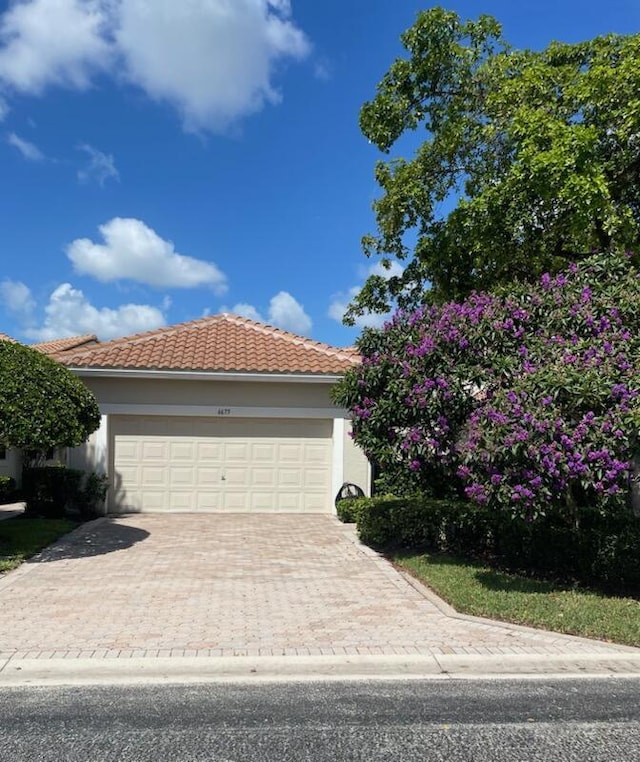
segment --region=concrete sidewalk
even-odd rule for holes
[[[0,579],[0,685],[151,680],[176,681],[362,677],[452,677],[512,675],[640,675],[640,650],[460,615],[415,581],[399,573],[380,556],[358,542],[353,529],[328,516],[236,515],[189,515],[141,515],[86,524],[35,559]]]

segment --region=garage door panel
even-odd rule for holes
[[[304,445],[304,457],[305,462],[312,462],[320,464],[324,463],[326,455],[326,445],[312,444],[308,443]]]
[[[326,512],[324,501],[317,496],[313,495],[303,495],[302,499],[304,503],[302,511],[306,513],[319,513]]]
[[[192,505],[194,510],[204,512],[216,512],[224,510],[223,505],[223,496],[221,491],[205,490],[198,490],[192,493]]]
[[[167,510],[174,511],[189,512],[193,511],[193,492],[191,488],[182,490],[171,489],[167,494]]]
[[[171,465],[169,469],[169,484],[173,486],[183,486],[191,488],[194,483],[195,468],[186,466],[184,467]]]
[[[119,455],[122,463],[129,461],[136,462],[140,462],[140,447],[138,442],[123,437],[119,444]]]
[[[195,445],[196,457],[199,462],[221,463],[223,460],[223,450],[224,450],[222,442],[196,440]]]
[[[165,497],[166,499],[166,491],[161,491],[146,489],[143,491],[133,493],[134,503],[136,510],[145,511],[161,511],[166,510]]]
[[[272,443],[253,443],[251,447],[251,461],[255,463],[266,463],[273,464],[276,462],[278,455],[277,450],[277,446]]]
[[[196,447],[196,443],[192,441],[177,440],[179,441],[169,441],[169,455],[172,461],[181,461],[183,460],[192,463],[197,458]]]
[[[169,441],[162,441],[150,440],[148,441],[143,441],[141,448],[141,456],[144,461],[156,460],[166,462],[170,457]]]
[[[143,488],[155,488],[159,486],[168,486],[169,482],[168,478],[167,469],[160,467],[154,467],[143,465],[141,469],[141,479],[140,486]]]
[[[250,511],[250,494],[245,490],[228,490],[223,493],[223,501],[224,509],[229,512],[237,512],[241,513]]]
[[[113,416],[111,420],[113,463],[115,478],[112,500],[115,510],[192,511],[331,512],[331,422],[323,420],[223,419],[190,419],[141,416]]]
[[[236,442],[226,443],[224,450],[224,459],[225,463],[242,463],[244,464],[250,461],[251,454],[250,451],[250,442]]]
[[[285,512],[300,512],[302,503],[300,492],[284,493],[279,494],[278,505],[278,510]]]
[[[251,482],[250,475],[251,470],[247,465],[232,466],[226,465],[223,469],[225,488],[232,488],[239,487],[245,489],[249,487]]]
[[[194,481],[194,485],[196,489],[201,487],[218,489],[222,481],[222,466],[210,467],[196,466],[195,471],[196,473]]]
[[[270,488],[276,485],[276,473],[273,468],[256,467],[254,466],[250,471],[251,484],[254,486],[263,488],[268,487]]]
[[[140,471],[139,466],[135,465],[121,465],[118,469],[118,480],[122,483],[131,486],[138,485],[139,481]]]
[[[298,488],[302,487],[303,477],[301,468],[280,468],[277,472],[277,483],[279,487],[292,488]]]
[[[299,463],[302,457],[302,445],[297,442],[293,443],[279,443],[277,458],[284,463]]]
[[[325,471],[318,468],[307,468],[302,473],[303,482],[302,487],[305,489],[313,489],[324,485],[326,477]]]

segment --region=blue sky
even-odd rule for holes
[[[0,180],[2,251],[0,278],[0,330],[26,342],[96,332],[103,340],[229,310],[337,345],[351,344],[359,330],[342,327],[339,319],[344,305],[375,265],[361,253],[360,236],[375,230],[371,204],[377,193],[372,171],[379,154],[358,131],[358,111],[394,58],[401,53],[399,36],[428,5],[409,0],[0,0]],[[610,32],[637,33],[640,23],[638,0],[492,0],[445,3],[465,18],[491,13],[503,24],[505,37],[515,46],[541,48],[553,39],[573,42]]]

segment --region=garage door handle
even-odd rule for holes
[[[226,478],[223,474],[221,477],[222,482],[223,481],[227,480],[226,479]]]

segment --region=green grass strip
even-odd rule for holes
[[[442,554],[398,554],[391,560],[420,580],[461,613],[469,614],[571,634],[640,647],[640,600],[630,597],[618,597],[583,588],[575,588],[497,570],[482,564]]]
[[[16,517],[11,519],[0,521],[0,573],[8,571],[17,567],[24,561],[76,527],[78,523],[65,519],[45,519]]]

